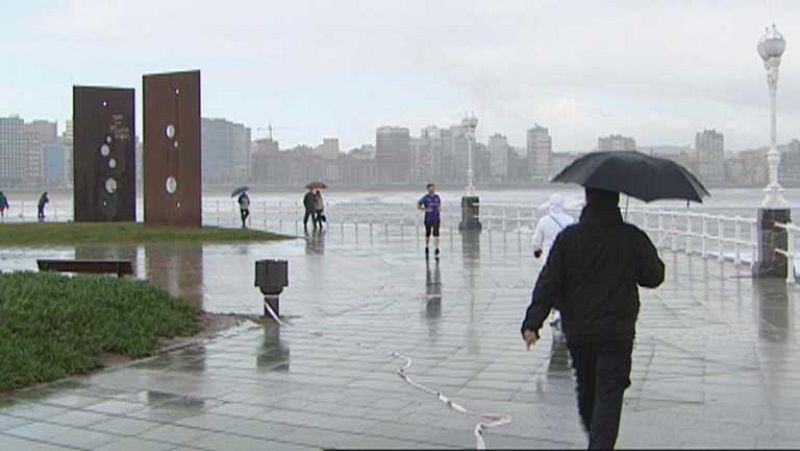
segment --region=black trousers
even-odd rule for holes
[[[621,340],[577,340],[569,342],[569,348],[576,376],[578,407],[581,419],[589,438],[589,449],[613,449],[618,435],[624,392],[630,385],[631,358],[633,341],[629,339]]]
[[[317,221],[316,214],[314,210],[308,210],[308,208],[305,212],[304,219],[303,218],[304,227],[307,228],[307,226],[309,218],[311,218],[313,226],[316,230],[317,226]]]

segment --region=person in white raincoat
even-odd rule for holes
[[[546,264],[550,249],[558,234],[568,226],[575,223],[575,219],[565,212],[564,204],[565,202],[564,196],[559,193],[555,193],[550,197],[549,204],[549,212],[539,219],[533,236],[534,256],[541,259]],[[560,313],[554,309],[550,324],[554,331],[555,338],[562,337],[560,325]]]

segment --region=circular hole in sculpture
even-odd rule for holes
[[[113,178],[108,178],[105,183],[105,189],[109,194],[113,194],[116,192],[117,188],[117,183],[115,179]]]
[[[175,89],[175,94],[178,95],[180,94],[180,89],[175,88],[177,89]]]
[[[112,157],[109,161],[108,166],[109,164],[109,168],[114,169],[116,168],[117,164],[116,160],[113,158]]]
[[[177,182],[175,178],[170,176],[166,180],[166,191],[170,194],[174,194],[177,190]]]
[[[179,143],[176,139],[176,142],[175,140],[173,144],[174,148],[178,149],[177,148],[179,147]]]
[[[108,157],[110,154],[110,148],[108,144],[102,144],[100,147],[100,152],[103,157]]]
[[[175,126],[171,124],[168,124],[165,129],[166,136],[171,139],[175,137]]]
[[[177,202],[176,204],[176,208],[180,209],[181,207],[181,206],[180,202]]]
[[[102,202],[102,206],[105,207],[109,206],[108,205],[108,204],[107,200],[103,200]]]
[[[106,143],[111,144],[112,140],[112,138],[109,134],[107,137],[106,135]]]
[[[108,102],[107,101],[103,101],[102,104],[103,107],[107,107],[108,106]]]

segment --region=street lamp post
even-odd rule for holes
[[[765,195],[758,213],[758,229],[759,251],[758,259],[753,266],[753,274],[760,277],[779,277],[785,279],[789,270],[793,270],[793,265],[789,266],[787,258],[777,253],[778,249],[786,250],[788,245],[788,234],[786,230],[775,227],[775,222],[788,223],[791,219],[791,212],[788,203],[782,194],[782,189],[779,182],[779,168],[781,156],[777,148],[776,121],[776,96],[780,62],[786,46],[786,42],[773,23],[758,42],[757,50],[767,72],[767,78],[770,100],[770,146],[767,156],[769,181],[765,191]]]
[[[462,210],[462,219],[459,225],[459,229],[463,231],[475,231],[479,232],[482,228],[479,218],[479,197],[475,194],[474,179],[473,158],[475,138],[475,131],[478,121],[474,115],[465,117],[462,121],[462,127],[465,132],[465,136],[467,143],[468,157],[467,180],[467,184],[461,204]]]
[[[773,24],[771,28],[767,28],[765,33],[760,40],[757,47],[758,52],[764,63],[767,74],[767,78],[770,100],[771,123],[770,148],[767,155],[769,167],[769,183],[765,190],[766,195],[761,207],[770,209],[781,208],[787,208],[788,204],[781,194],[782,189],[779,182],[779,175],[780,153],[777,149],[776,124],[776,96],[780,61],[786,45],[786,41]]]

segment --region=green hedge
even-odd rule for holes
[[[197,331],[200,308],[190,301],[172,296],[164,290],[150,286],[147,282],[105,277],[76,276],[71,277],[49,273],[18,272],[0,274],[0,391],[7,390],[87,372],[99,366],[98,356],[103,353],[113,353],[133,357],[147,356],[157,350],[159,338],[191,334]]]

